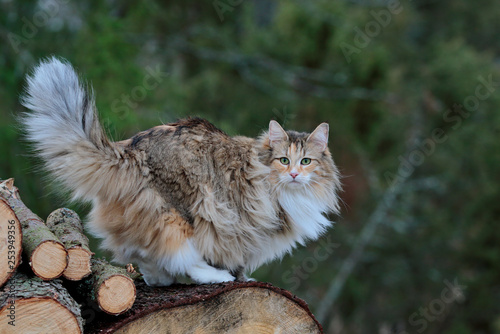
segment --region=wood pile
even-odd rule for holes
[[[126,268],[113,266],[105,260],[96,258],[91,250],[80,219],[74,211],[65,208],[57,209],[44,221],[30,210],[22,201],[12,179],[0,181],[0,334],[27,333],[233,333],[321,333],[322,329],[304,302],[288,292],[266,283],[254,282],[239,283],[235,282],[207,285],[176,285],[163,288],[153,288],[146,285],[130,263]]]

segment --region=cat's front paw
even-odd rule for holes
[[[169,286],[175,283],[176,279],[174,276],[169,274],[165,271],[149,263],[144,263],[140,268],[143,278],[147,285],[152,287],[156,287]]]
[[[191,279],[200,284],[219,283],[223,282],[234,281],[235,277],[228,272],[230,271],[215,268],[206,264],[207,263],[201,263],[190,268],[188,274]]]
[[[241,282],[252,282],[256,281],[256,279],[248,277],[243,273],[239,273],[234,276],[236,276],[236,280],[234,281]]]
[[[165,275],[161,276],[155,276],[144,274],[143,277],[144,280],[147,285],[153,287],[166,287],[171,285],[175,283],[175,279],[176,278]]]
[[[220,283],[224,282],[235,281],[235,277],[231,275],[228,271],[224,270],[218,270],[218,271],[216,274],[209,278],[206,278],[210,281],[206,283]]]

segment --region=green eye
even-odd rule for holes
[[[284,165],[288,165],[290,162],[288,158],[284,157],[282,157],[281,159],[280,157],[280,162]]]
[[[311,159],[309,158],[304,158],[301,160],[301,164],[304,165],[309,165],[311,163]]]

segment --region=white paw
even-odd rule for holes
[[[169,274],[163,270],[150,265],[146,264],[139,268],[143,276],[143,278],[147,285],[154,287],[169,286],[175,283],[175,277]]]
[[[256,281],[255,279],[248,277],[243,273],[241,273],[236,275],[236,281],[239,282],[251,282]]]
[[[189,270],[188,274],[191,279],[200,284],[214,283],[218,283],[230,281],[234,281],[235,277],[230,274],[229,271],[225,270],[217,269],[206,264],[201,264],[194,266]]]
[[[218,272],[210,277],[208,278],[208,282],[205,283],[219,283],[223,282],[234,281],[235,279],[235,277],[230,274],[227,270],[218,270]]]
[[[145,281],[148,286],[155,287],[169,286],[175,283],[175,278],[167,276],[160,277],[156,276],[146,275],[148,274],[143,274],[144,281]]]

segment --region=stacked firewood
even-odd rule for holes
[[[288,333],[321,333],[322,329],[309,310],[306,303],[287,291],[262,282],[232,282],[207,285],[177,284],[170,287],[156,288],[147,286],[130,263],[125,268],[114,266],[102,259],[94,258],[79,217],[74,211],[65,208],[54,210],[45,221],[30,211],[22,201],[13,180],[0,181],[0,334],[38,333],[59,333],[63,334],[84,333]]]
[[[0,333],[33,333],[33,328],[39,328],[48,333],[83,333],[83,320],[79,304],[75,300],[81,299],[83,294],[91,295],[93,300],[103,312],[115,315],[122,314],[131,308],[136,298],[136,289],[133,280],[139,276],[130,266],[128,270],[110,264],[102,259],[93,258],[93,254],[89,248],[89,241],[83,232],[82,222],[74,211],[64,208],[58,209],[51,213],[45,222],[31,211],[22,201],[12,179],[0,182],[0,287],[2,291],[0,298]]]

